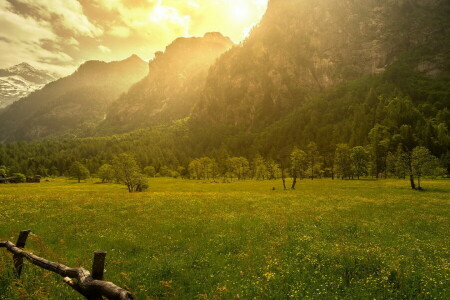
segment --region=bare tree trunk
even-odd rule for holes
[[[295,190],[296,185],[297,181],[297,176],[295,175],[294,174],[293,181],[291,188],[293,190]]]
[[[415,190],[416,188],[414,180],[414,177],[411,173],[410,175],[410,180],[411,188]]]

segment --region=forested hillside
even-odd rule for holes
[[[42,89],[16,102],[0,112],[0,141],[30,140],[37,139],[63,133],[69,130],[75,135],[79,129],[84,132],[88,129],[96,126],[104,118],[110,104],[122,93],[126,92],[130,86],[146,75],[148,71],[147,63],[134,55],[122,61],[107,63],[99,61],[89,61],[82,65],[74,74],[51,83],[47,85]]]
[[[204,124],[234,125],[247,129],[267,125],[283,116],[299,105],[308,101],[314,93],[321,92],[339,83],[355,79],[368,74],[380,74],[402,55],[406,55],[412,68],[432,76],[448,75],[449,50],[449,1],[382,1],[378,0],[364,1],[340,1],[330,0],[308,1],[293,0],[289,1],[274,0],[269,3],[269,8],[260,25],[255,28],[243,47],[235,48],[224,56],[213,66],[200,102],[193,114],[194,121]]]
[[[258,160],[293,173],[291,155],[297,149],[317,153],[313,168],[319,176],[333,176],[339,172],[336,168],[337,160],[356,147],[368,156],[365,175],[404,177],[411,167],[413,151],[419,146],[427,148],[439,161],[439,168],[449,171],[450,81],[450,7],[449,1],[345,1],[323,0],[318,1],[272,0],[260,25],[255,28],[246,42],[224,53],[205,74],[209,64],[231,44],[220,35],[211,35],[198,39],[183,39],[176,41],[150,64],[150,74],[112,105],[107,119],[100,128],[106,135],[166,122],[162,124],[121,135],[81,139],[56,139],[43,142],[6,144],[0,147],[0,165],[7,165],[11,171],[56,175],[66,173],[73,162],[81,161],[95,174],[102,164],[110,162],[117,155],[124,152],[133,153],[141,168],[152,167],[161,175],[175,174],[188,176],[189,166],[194,159],[207,156],[217,165],[217,174],[226,175],[231,157],[244,157],[255,166]],[[190,118],[186,118],[194,102],[197,102]],[[20,128],[27,125],[17,118]]]

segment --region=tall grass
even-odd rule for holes
[[[0,185],[0,240],[15,240],[20,229],[32,229],[34,233],[28,240],[27,249],[40,256],[75,267],[82,266],[88,268],[92,263],[92,252],[99,249],[108,251],[105,278],[133,291],[139,299],[319,299],[413,299],[448,299],[450,274],[449,236],[450,228],[450,181],[425,181],[426,192],[411,192],[406,181],[355,181],[327,180],[301,181],[296,191],[281,191],[279,182],[236,182],[229,184],[216,184],[160,178],[151,180],[151,188],[147,193],[129,194],[123,186],[111,184],[96,184],[92,181],[79,184],[61,179],[40,184]],[[82,299],[73,291],[57,276],[26,263],[21,280],[13,278],[11,257],[3,249],[0,253],[0,299]]]

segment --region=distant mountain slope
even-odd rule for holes
[[[439,0],[384,1],[380,0],[354,1],[321,0],[313,1],[287,0],[270,0],[267,12],[262,21],[242,47],[236,47],[221,57],[211,69],[204,92],[193,113],[193,121],[201,127],[205,124],[213,124],[235,126],[247,130],[264,126],[282,117],[299,105],[309,100],[314,93],[322,91],[339,83],[355,79],[368,74],[380,74],[402,55],[406,54],[412,67],[432,76],[439,76],[448,71],[450,41],[450,1]]]
[[[57,79],[56,77],[42,70],[38,70],[26,63],[22,63],[5,69],[0,69],[0,108],[3,108],[22,98],[27,96],[34,91],[41,89],[46,84]]]
[[[74,74],[51,83],[47,85],[42,89],[16,102],[0,112],[0,141],[25,140],[35,139],[63,133],[67,130],[72,130],[94,126],[104,119],[108,107],[120,94],[126,92],[132,84],[136,82],[147,74],[148,70],[147,64],[135,55],[122,61],[108,63],[99,61],[89,61],[82,65]]]
[[[150,62],[148,76],[132,87],[128,93],[124,95],[112,105],[106,119],[101,126],[101,130],[112,132],[121,132],[182,118],[189,116],[192,108],[198,100],[198,96],[203,88],[209,68],[221,54],[233,46],[232,41],[218,33],[207,33],[204,37],[178,38],[166,48],[165,52],[156,53],[155,59]]]

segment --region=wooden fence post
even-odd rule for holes
[[[94,251],[94,256],[92,268],[92,278],[95,280],[103,280],[104,278],[104,272],[105,260],[107,252],[103,251]],[[86,297],[90,300],[103,300],[103,297],[100,295],[94,295],[90,297]]]
[[[94,280],[103,280],[104,274],[105,259],[106,257],[107,252],[103,251],[95,251],[94,253],[94,257],[92,269],[92,276]]]
[[[17,277],[20,277],[22,271],[23,265],[23,257],[18,255],[13,255],[13,260]],[[25,247],[26,243],[26,241],[31,230],[25,230],[20,232],[16,245],[17,247],[22,249]]]
[[[77,268],[71,268],[59,263],[50,261],[23,250],[22,249],[25,245],[28,236],[31,230],[21,231],[16,245],[9,241],[0,241],[0,248],[4,248],[13,254],[14,264],[17,274],[20,275],[23,264],[23,258],[27,259],[30,263],[39,267],[57,274],[63,277],[63,281],[76,291],[85,297],[89,300],[103,300],[103,297],[112,300],[131,300],[135,297],[127,290],[123,289],[111,282],[103,281],[104,268],[105,262],[106,252],[97,250],[94,254],[93,269],[93,274],[81,267]]]

